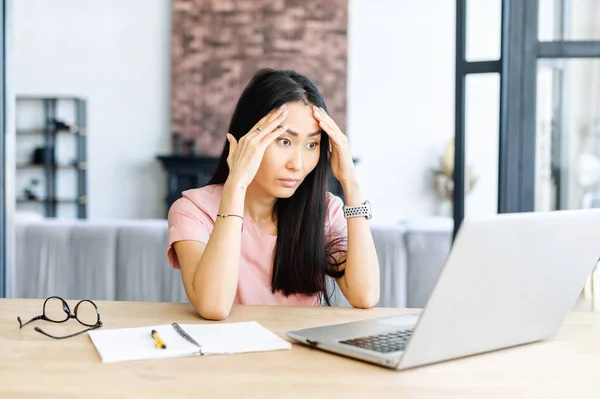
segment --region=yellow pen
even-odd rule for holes
[[[156,330],[152,330],[151,333],[151,335],[155,341],[157,349],[158,348],[166,349],[166,345]]]

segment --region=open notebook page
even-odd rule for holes
[[[93,330],[88,333],[104,363],[132,360],[170,358],[198,355],[198,348],[181,337],[170,324],[143,327]],[[265,328],[256,322],[243,322],[239,323],[181,324],[179,326],[201,345],[203,354],[221,354],[279,350],[291,349],[291,344]],[[166,349],[157,348],[151,335],[151,329],[155,329],[167,345]]]
[[[177,333],[170,324],[153,326],[115,329],[101,329],[89,331],[88,333],[101,358],[104,363],[144,359],[154,359],[190,356],[194,355],[198,351],[197,347],[188,342]],[[151,332],[154,328],[167,345],[167,349],[157,348]]]
[[[230,323],[200,324],[180,324],[181,328],[187,332],[202,348],[202,354],[216,354],[237,353],[291,349],[291,344],[277,335],[265,328],[255,321],[250,322]]]

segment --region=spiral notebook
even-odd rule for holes
[[[291,343],[270,331],[255,321],[250,322],[203,324],[170,324],[130,328],[92,330],[88,333],[103,363],[107,363],[136,360],[170,358],[193,356],[241,353],[265,351],[286,350],[291,349]],[[158,348],[152,335],[152,330],[156,330],[166,345],[166,349]]]

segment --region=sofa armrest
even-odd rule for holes
[[[378,257],[380,269],[380,299],[376,307],[405,307],[407,302],[407,272],[406,253],[404,235],[406,230],[402,225],[372,225],[371,230]],[[333,306],[351,306],[341,292],[336,283],[332,303]],[[331,279],[330,284],[334,284]]]
[[[424,218],[418,220],[408,221],[404,223],[406,227],[407,271],[408,289],[407,298],[407,307],[414,308],[424,308],[440,273],[445,264],[446,259],[449,254],[452,242],[453,220],[446,218]]]
[[[119,230],[117,258],[117,300],[165,302],[187,302],[180,273],[169,265],[165,256],[168,240],[168,228],[166,220],[150,220],[132,221],[122,221]]]

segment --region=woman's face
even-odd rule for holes
[[[311,106],[302,102],[291,102],[286,104],[289,112],[287,117],[281,124],[289,126],[288,130],[267,147],[261,164],[253,182],[275,198],[290,198],[305,178],[316,166],[320,158],[321,130],[319,124],[313,115]]]

